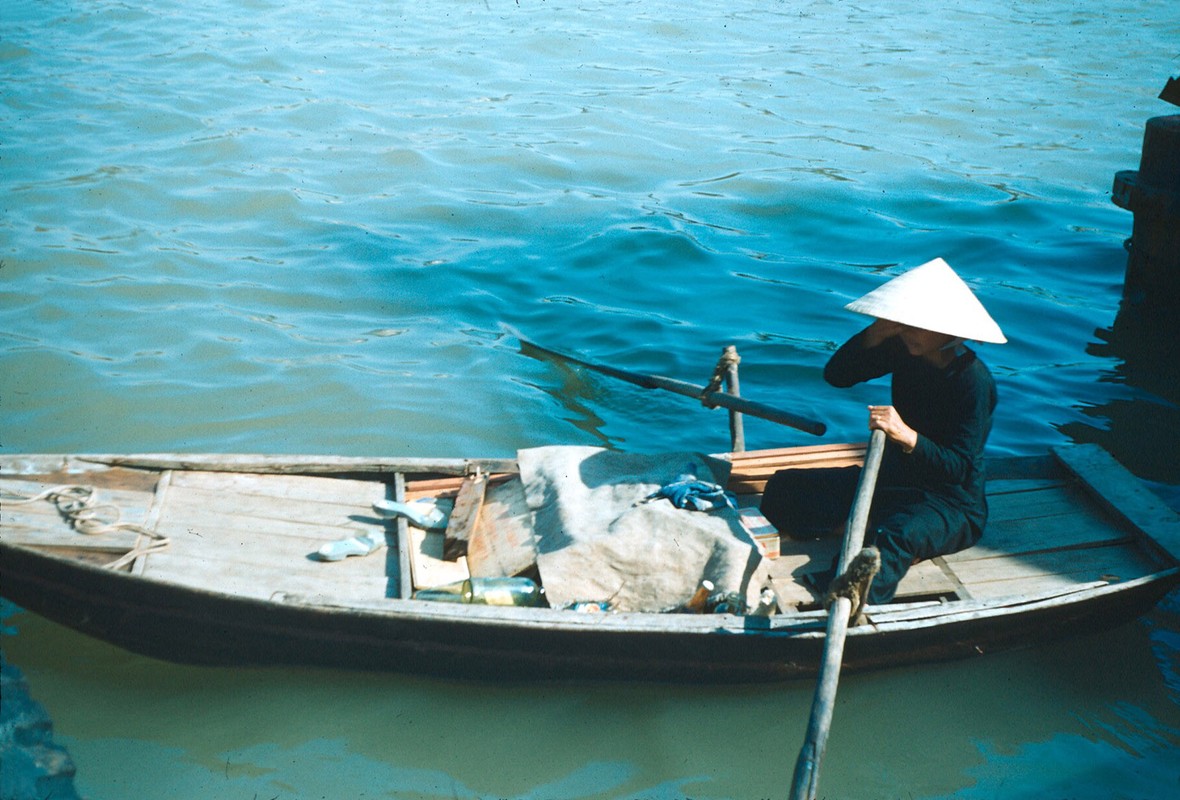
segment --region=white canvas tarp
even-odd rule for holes
[[[712,581],[717,592],[742,592],[752,605],[768,578],[760,553],[732,508],[706,512],[680,509],[664,498],[643,502],[652,493],[690,471],[701,480],[725,485],[728,475],[728,463],[692,452],[650,456],[621,453],[593,447],[545,447],[519,451],[518,458],[527,502],[533,514],[538,548],[537,566],[551,606],[561,607],[577,601],[610,601],[617,611],[668,611],[686,602],[704,578]]]

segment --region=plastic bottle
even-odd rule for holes
[[[416,591],[413,598],[432,601],[503,606],[545,606],[544,589],[528,578],[514,577],[475,577],[469,579],[437,587],[433,587]]]

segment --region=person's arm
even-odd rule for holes
[[[905,347],[896,337],[903,326],[886,320],[876,320],[873,324],[853,336],[838,349],[825,366],[824,377],[829,384],[838,388],[846,388],[861,382],[880,377],[892,371],[897,358]]]

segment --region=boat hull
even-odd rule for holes
[[[77,631],[149,657],[200,665],[299,665],[393,671],[470,679],[503,680],[565,679],[700,682],[762,682],[814,677],[824,645],[822,617],[817,614],[789,626],[761,617],[661,615],[603,615],[566,622],[572,612],[538,609],[453,607],[395,598],[365,609],[335,607],[282,596],[269,601],[204,592],[48,556],[29,548],[0,545],[0,570],[4,577],[3,594],[20,606]],[[851,629],[845,648],[844,668],[853,671],[979,656],[1112,627],[1142,615],[1180,580],[1175,569],[1150,578],[1033,602],[932,616],[920,622],[892,622],[882,613],[878,623]]]

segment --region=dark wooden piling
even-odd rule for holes
[[[1139,170],[1120,171],[1115,175],[1112,197],[1115,204],[1134,213],[1132,237],[1127,242],[1128,257],[1122,303],[1121,315],[1131,314],[1146,322],[1180,328],[1180,190],[1180,114],[1152,118],[1147,121]]]

